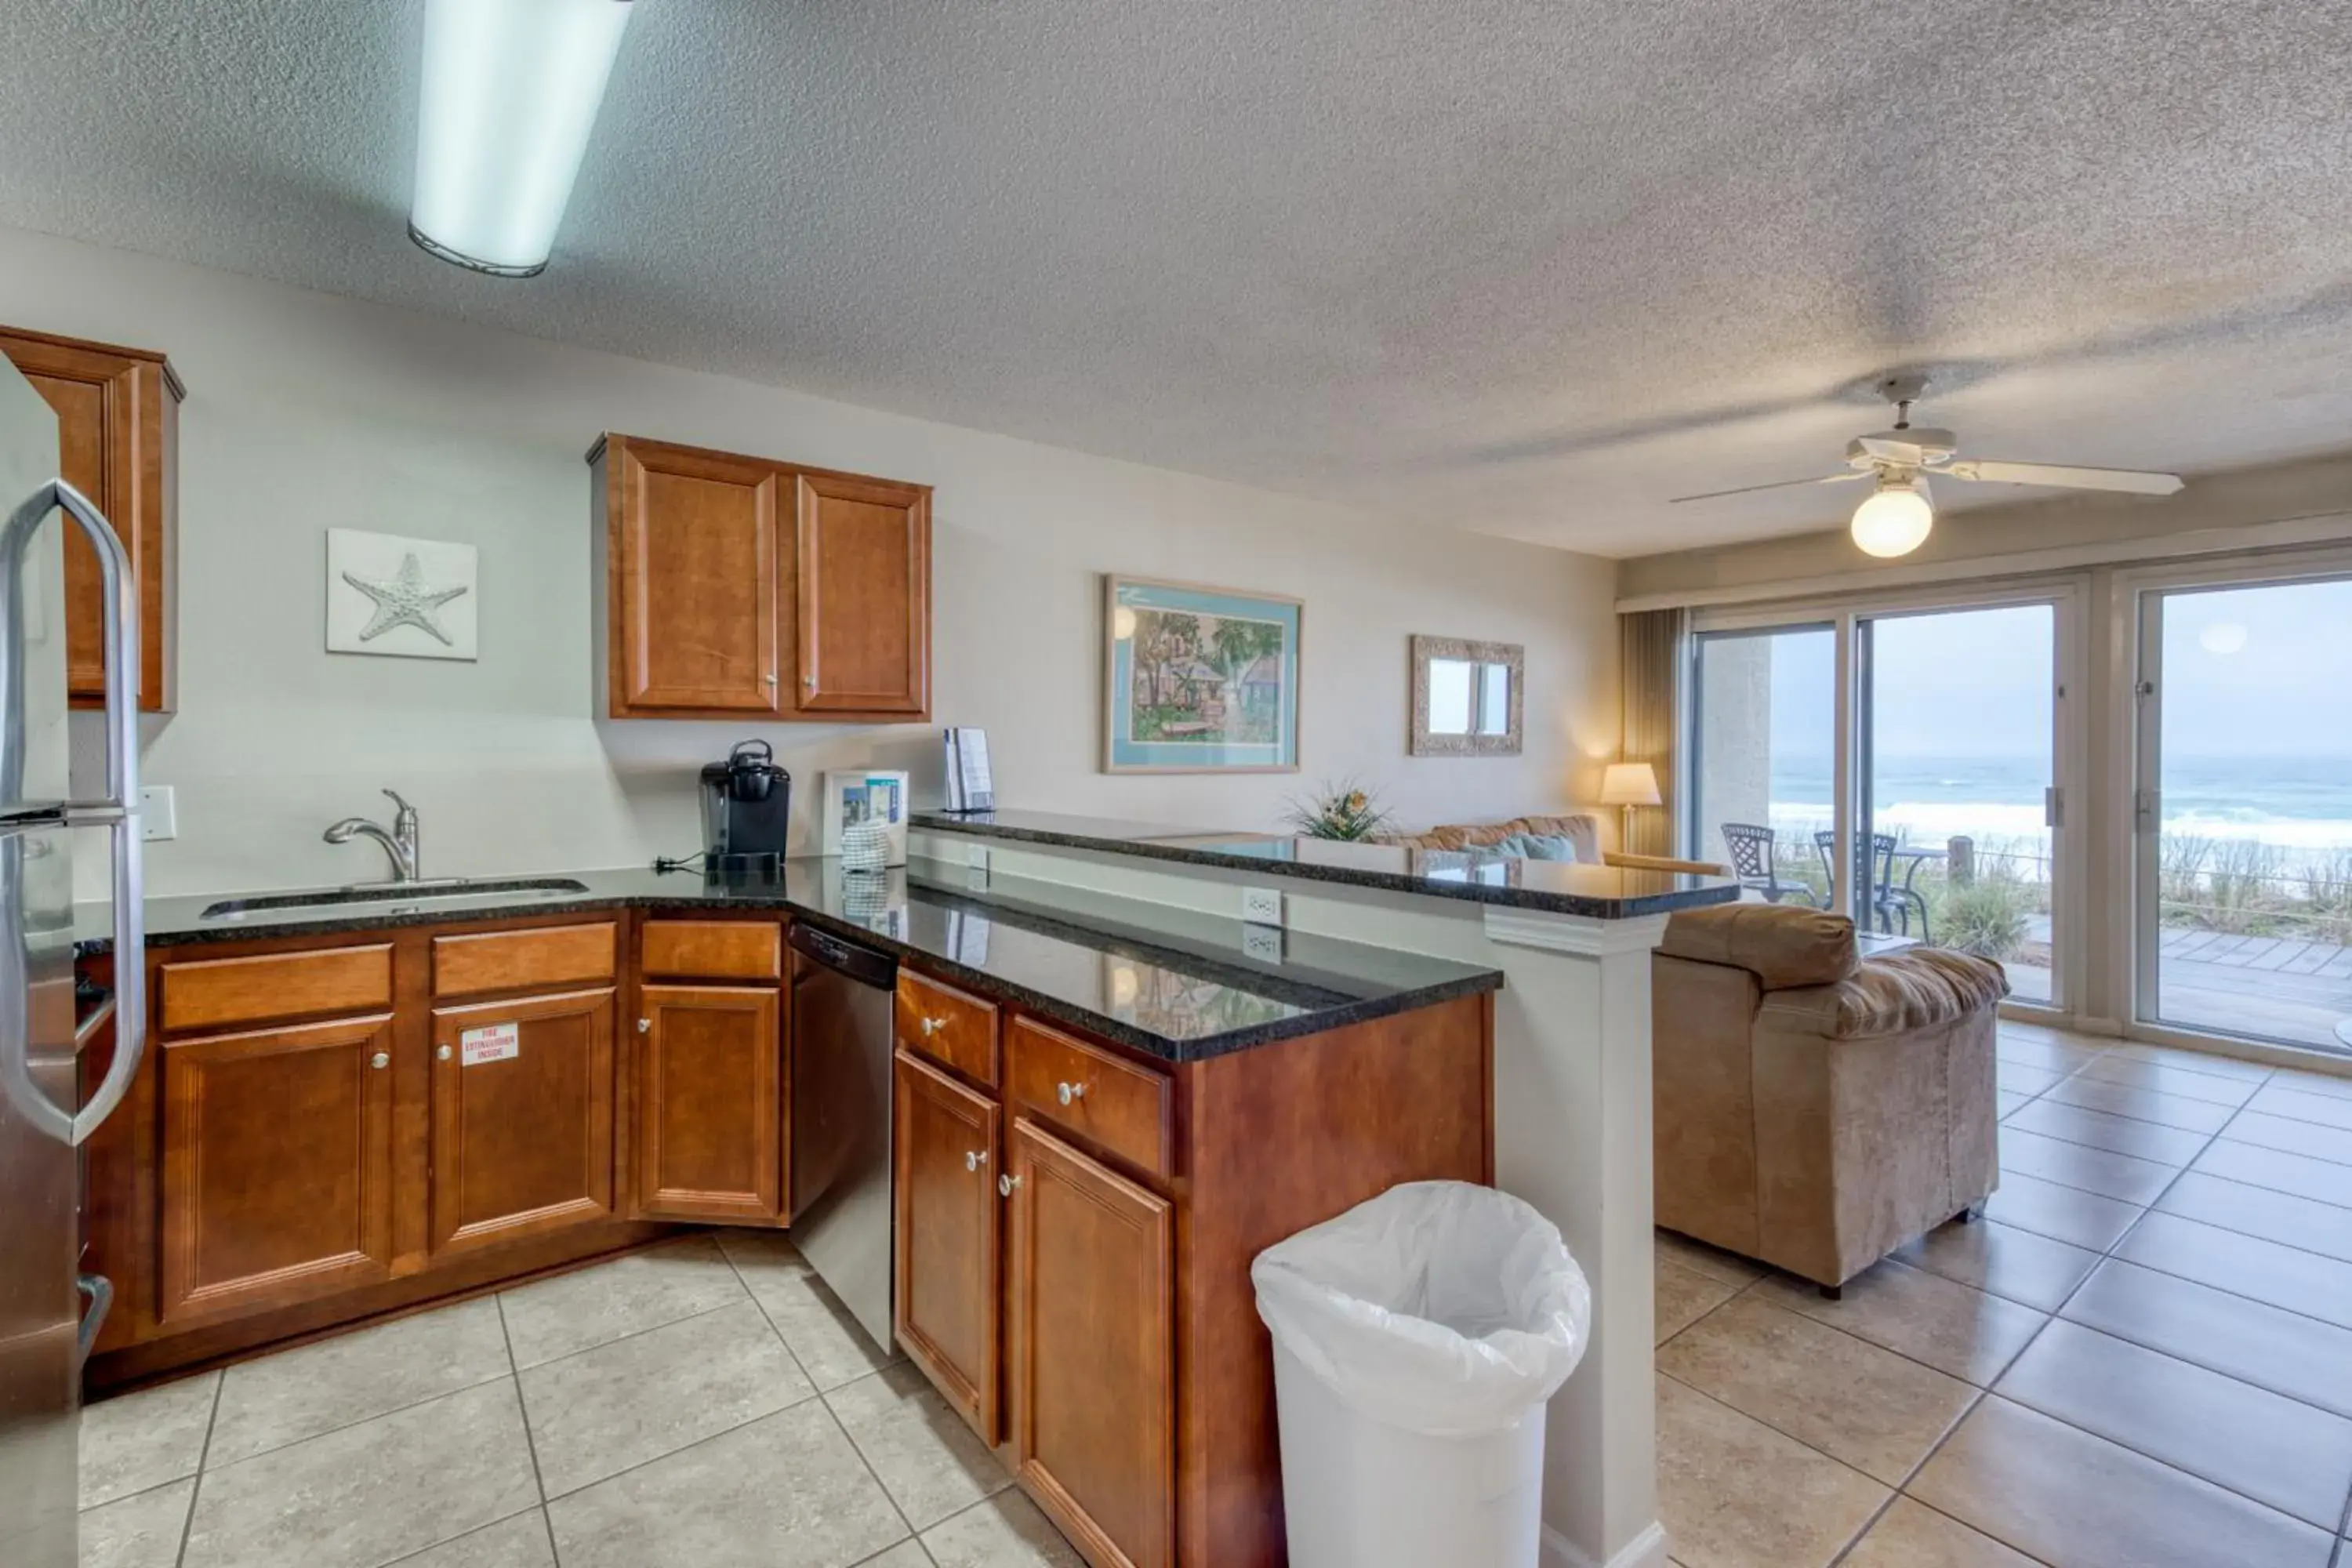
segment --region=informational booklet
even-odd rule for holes
[[[946,806],[951,813],[992,810],[993,792],[985,730],[973,727],[955,727],[944,731],[946,755]]]

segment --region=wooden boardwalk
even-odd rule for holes
[[[2200,930],[2166,930],[2159,944],[2160,1014],[2166,1021],[2219,1028],[2234,1033],[2273,1037],[2336,1051],[2346,1048],[2335,1032],[2337,1023],[2352,1016],[2352,948],[2330,942],[2290,937],[2237,935]]]

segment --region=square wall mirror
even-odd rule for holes
[[[1518,755],[1522,749],[1524,650],[1521,646],[1415,635],[1412,639],[1411,754],[1465,756]]]

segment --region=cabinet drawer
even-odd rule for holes
[[[781,976],[782,927],[780,922],[660,920],[646,922],[642,931],[642,969],[648,975],[701,978],[772,980]]]
[[[975,1079],[992,1086],[1000,1082],[1000,1052],[997,1007],[991,1004],[901,967],[898,978],[895,1032],[900,1047],[951,1067]]]
[[[175,1030],[386,1008],[392,1004],[392,948],[388,943],[164,964],[160,973],[162,1028]]]
[[[435,994],[447,996],[534,986],[560,986],[612,981],[615,973],[615,927],[611,921],[437,937],[433,942]]]
[[[1171,1174],[1171,1088],[1165,1076],[1022,1017],[1012,1025],[1006,1097],[1043,1120],[1067,1129],[1149,1172],[1164,1177]]]

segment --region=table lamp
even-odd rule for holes
[[[1662,795],[1653,765],[1645,763],[1619,763],[1609,764],[1604,771],[1600,797],[1601,804],[1621,807],[1621,849],[1630,849],[1633,810],[1637,806],[1662,805]]]

